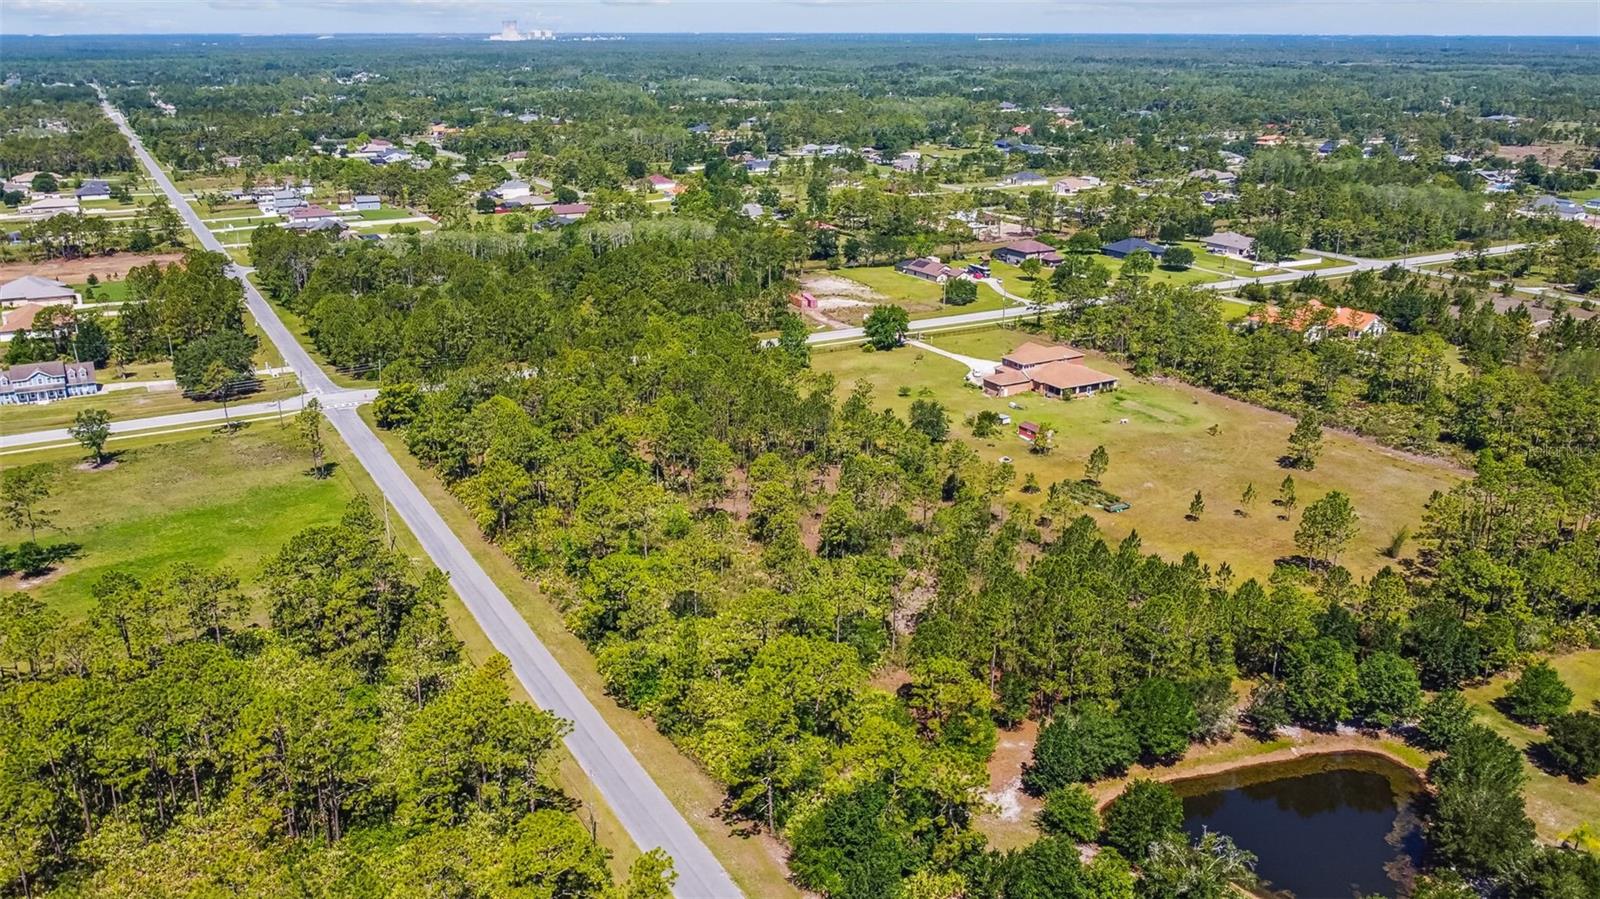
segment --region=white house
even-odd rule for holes
[[[78,214],[80,210],[80,203],[76,196],[45,195],[18,208],[18,213],[31,218],[44,219],[63,214]]]
[[[652,189],[658,192],[667,193],[673,192],[678,186],[676,181],[669,177],[658,174],[650,174],[646,179]]]
[[[1098,177],[1084,175],[1086,176],[1066,176],[1056,181],[1053,185],[1053,191],[1056,195],[1069,196],[1074,195],[1082,191],[1097,188],[1103,183]]]
[[[381,199],[376,195],[356,195],[353,199],[353,205],[356,211],[373,211],[381,209]]]
[[[506,200],[517,199],[528,196],[531,192],[530,186],[526,181],[516,180],[508,180],[503,182],[491,191],[492,196],[497,199]]]

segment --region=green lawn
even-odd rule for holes
[[[126,280],[103,280],[92,288],[86,283],[82,283],[70,285],[72,289],[78,292],[85,297],[85,302],[91,303],[110,302],[124,302],[128,296],[128,286]],[[91,289],[93,296],[89,295]]]
[[[371,492],[370,484],[339,443],[331,454],[337,464],[331,477],[319,481],[306,474],[310,458],[297,446],[293,426],[281,428],[275,423],[255,423],[230,436],[207,432],[166,438],[168,442],[119,450],[116,467],[80,471],[77,456],[62,459],[59,454],[8,457],[8,466],[47,458],[56,476],[49,503],[55,528],[40,534],[41,542],[80,544],[80,554],[30,591],[70,615],[82,614],[90,607],[89,588],[100,576],[115,569],[146,577],[181,561],[232,568],[248,588],[257,581],[263,561],[294,533],[309,526],[337,521],[346,502],[359,491]],[[0,543],[12,544],[27,539],[27,533],[0,524]],[[15,577],[0,583],[0,589],[15,589]]]
[[[376,210],[357,211],[356,216],[363,221],[383,221],[414,217],[415,213],[408,209],[391,207],[387,207]]]
[[[13,433],[64,427],[71,424],[80,410],[91,408],[106,409],[115,421],[195,411],[222,407],[222,403],[189,399],[178,389],[151,390],[132,388],[123,390],[106,391],[90,396],[72,398],[45,404],[7,407],[5,415],[5,429]],[[229,406],[283,399],[299,395],[302,391],[297,379],[288,376],[263,379],[261,391],[230,399]]]
[[[1535,822],[1542,837],[1548,840],[1560,839],[1582,824],[1588,824],[1592,830],[1600,827],[1600,779],[1580,784],[1547,773],[1528,762],[1529,779],[1525,789],[1528,812]],[[1527,726],[1509,719],[1492,704],[1504,694],[1514,675],[1507,674],[1464,692],[1479,712],[1481,721],[1521,748],[1544,741],[1542,729]],[[1550,659],[1551,663],[1574,694],[1571,710],[1592,710],[1600,697],[1600,651],[1589,650]]]
[[[1287,472],[1276,464],[1293,423],[1288,417],[1180,385],[1138,381],[1112,362],[1095,357],[1086,361],[1093,367],[1118,374],[1123,379],[1117,391],[1064,402],[1027,394],[1007,399],[990,398],[965,383],[961,364],[911,347],[881,353],[849,348],[813,354],[813,368],[835,375],[844,391],[861,379],[876,385],[878,403],[904,413],[913,399],[926,395],[950,409],[953,434],[966,439],[988,460],[1011,456],[1018,472],[1011,498],[1038,505],[1043,496],[1020,493],[1024,477],[1032,472],[1041,484],[1082,478],[1084,462],[1095,445],[1105,445],[1112,460],[1102,486],[1133,505],[1127,513],[1111,514],[1088,510],[1114,540],[1137,528],[1146,548],[1176,559],[1192,549],[1213,566],[1226,560],[1240,576],[1269,575],[1275,559],[1293,555],[1295,522],[1281,520],[1271,501]],[[1361,577],[1391,562],[1378,553],[1399,526],[1417,527],[1425,499],[1435,490],[1447,490],[1462,473],[1439,464],[1415,460],[1362,441],[1330,433],[1315,471],[1293,472],[1300,509],[1334,488],[1348,492],[1363,520],[1360,532],[1339,561]],[[1057,430],[1054,454],[1033,456],[1011,428],[983,441],[972,437],[963,419],[984,409],[1011,414],[1015,422],[1036,420]],[[997,359],[1029,336],[992,328],[930,338],[935,346],[984,359]],[[1259,499],[1249,517],[1234,514],[1246,483],[1254,483]],[[1185,520],[1189,502],[1198,489],[1205,498],[1207,509],[1199,522]],[[912,389],[908,398],[895,395],[902,384]]]

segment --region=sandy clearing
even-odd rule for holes
[[[181,260],[182,253],[170,252],[153,254],[120,253],[107,256],[85,257],[74,259],[58,259],[34,262],[17,262],[0,264],[0,282],[6,282],[28,275],[34,275],[72,284],[84,282],[91,273],[102,281],[112,278],[120,279],[132,268],[152,262],[158,262],[164,265]]]

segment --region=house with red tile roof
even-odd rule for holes
[[[1380,336],[1387,332],[1387,324],[1376,314],[1343,306],[1329,307],[1314,298],[1289,315],[1281,307],[1269,305],[1261,316],[1252,316],[1250,322],[1254,324],[1280,324],[1292,330],[1303,333],[1307,340],[1315,341],[1329,335],[1351,339]]]

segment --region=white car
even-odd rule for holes
[[[1001,456],[998,461],[1002,464],[1006,464],[1008,465],[1013,463],[1012,457],[1008,456]]]

